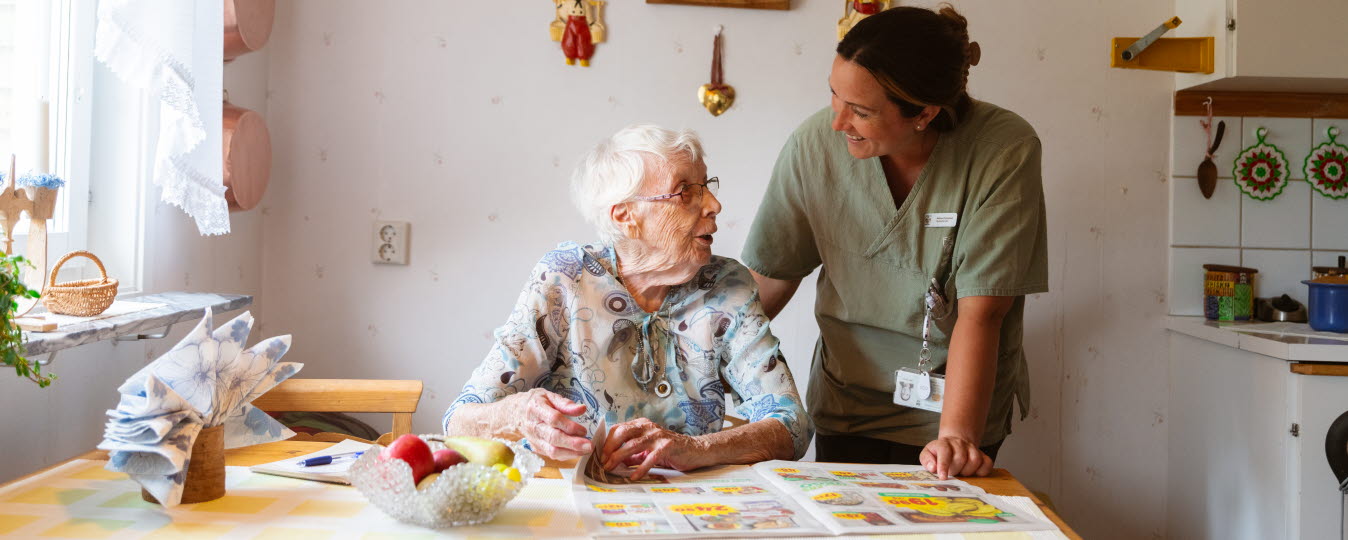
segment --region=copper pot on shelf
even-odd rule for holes
[[[224,0],[224,32],[223,53],[224,61],[228,62],[243,54],[260,49],[267,43],[273,26],[275,7],[275,0]]]
[[[245,108],[235,106],[226,100],[223,104],[223,178],[226,189],[225,196],[231,211],[250,210],[259,203],[268,185],[271,165],[271,151],[269,134],[265,121],[260,114]]]

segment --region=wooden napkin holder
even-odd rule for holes
[[[189,462],[180,504],[189,504],[209,501],[223,497],[225,493],[224,425],[201,429],[189,454]],[[142,499],[148,502],[159,503],[148,491],[141,489]]]

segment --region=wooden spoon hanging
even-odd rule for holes
[[[1197,171],[1197,178],[1200,189],[1205,199],[1210,199],[1215,191],[1218,172],[1215,164],[1211,158],[1218,148],[1222,140],[1224,133],[1225,125],[1224,121],[1219,121],[1212,146],[1208,150],[1203,161],[1200,164]]]

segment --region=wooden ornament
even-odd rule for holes
[[[566,58],[566,65],[575,65],[578,60],[582,67],[588,67],[596,44],[606,41],[606,27],[603,21],[603,9],[606,4],[604,0],[553,0],[555,9],[555,17],[550,26],[550,36],[553,41],[559,41]]]
[[[845,0],[844,12],[843,16],[837,23],[837,39],[841,41],[850,29],[863,19],[881,11],[889,9],[892,5],[892,0]]]
[[[731,107],[735,98],[734,88],[724,83],[723,78],[723,65],[722,61],[723,53],[722,33],[723,27],[718,26],[713,41],[713,58],[711,72],[711,82],[698,88],[698,99],[700,104],[714,116],[719,116]]]
[[[39,289],[46,276],[47,260],[47,220],[53,217],[59,188],[46,188],[30,186],[19,187],[17,183],[16,164],[16,157],[12,154],[8,174],[0,191],[0,231],[4,236],[4,254],[13,255],[13,230],[25,212],[29,219],[28,243],[25,252],[25,256],[33,266],[24,279],[25,283],[38,284],[33,289]],[[20,306],[14,316],[22,316],[36,305],[36,300],[19,298]]]
[[[192,447],[182,493],[180,504],[189,504],[209,501],[223,497],[225,493],[224,425],[201,429]],[[156,499],[142,488],[141,495],[144,501],[158,503]]]

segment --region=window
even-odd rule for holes
[[[61,191],[53,221],[49,226],[48,265],[65,252],[85,247],[87,232],[87,216],[90,110],[90,86],[96,11],[96,0],[0,0],[0,170],[7,174],[10,154],[17,156],[17,175],[29,172],[51,172],[66,180],[67,184]],[[21,254],[26,246],[27,219],[21,219],[15,228],[14,252]]]

